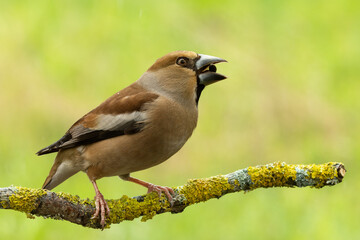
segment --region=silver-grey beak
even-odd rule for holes
[[[221,80],[226,79],[226,76],[223,75],[216,72],[217,69],[214,64],[222,62],[227,62],[226,60],[216,57],[207,55],[199,54],[199,58],[195,64],[199,80],[199,84],[206,86]]]
[[[211,64],[215,64],[221,62],[227,62],[226,60],[216,57],[202,54],[198,54],[200,57],[197,61],[195,65],[198,70],[202,68]]]

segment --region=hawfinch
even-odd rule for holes
[[[148,192],[155,191],[160,195],[163,191],[171,203],[173,191],[170,187],[159,186],[131,177],[130,173],[146,169],[162,163],[178,151],[185,143],[191,135],[197,124],[199,98],[205,86],[226,78],[222,75],[217,73],[214,64],[227,61],[220,58],[199,54],[189,51],[176,51],[168,54],[159,59],[134,83],[118,92],[74,123],[61,139],[36,153],[40,155],[58,152],[49,174],[41,188],[50,190],[78,172],[83,171],[87,174],[95,190],[95,196],[96,210],[92,218],[96,218],[100,215],[100,223],[104,228],[105,222],[105,217],[110,211],[107,203],[97,187],[96,181],[102,177],[119,176],[121,179],[139,184],[147,188]]]

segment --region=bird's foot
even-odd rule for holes
[[[168,199],[171,205],[172,208],[174,203],[172,196],[173,195],[175,194],[173,189],[169,187],[166,187],[155,185],[151,183],[146,182],[139,179],[128,176],[124,177],[126,178],[123,177],[124,180],[130,181],[136,183],[145,187],[148,189],[148,193],[152,192],[154,191],[158,193],[160,199],[161,195],[161,193],[164,192]]]
[[[148,194],[149,193],[154,191],[158,193],[160,199],[161,195],[161,193],[164,192],[168,199],[171,204],[172,207],[173,205],[173,200],[172,195],[174,195],[175,194],[173,189],[169,187],[164,186],[160,186],[149,183],[148,187],[147,185],[148,190]]]
[[[95,219],[95,218],[99,217],[99,213],[100,215],[100,223],[102,227],[103,230],[105,225],[106,215],[110,215],[110,210],[106,201],[103,196],[100,192],[96,192],[95,200],[95,204],[96,208],[95,212],[91,219]]]

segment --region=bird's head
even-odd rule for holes
[[[226,62],[226,60],[220,58],[207,55],[199,54],[189,51],[174,51],[158,59],[139,80],[141,84],[146,86],[150,90],[166,95],[177,98],[178,100],[195,99],[196,103],[198,102],[201,92],[206,86],[221,80],[226,79],[226,76],[216,73],[217,69],[214,64],[222,62]]]

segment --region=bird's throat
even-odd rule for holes
[[[205,86],[201,84],[197,84],[196,93],[196,105],[198,105],[198,103],[200,96],[202,92],[205,87]]]

